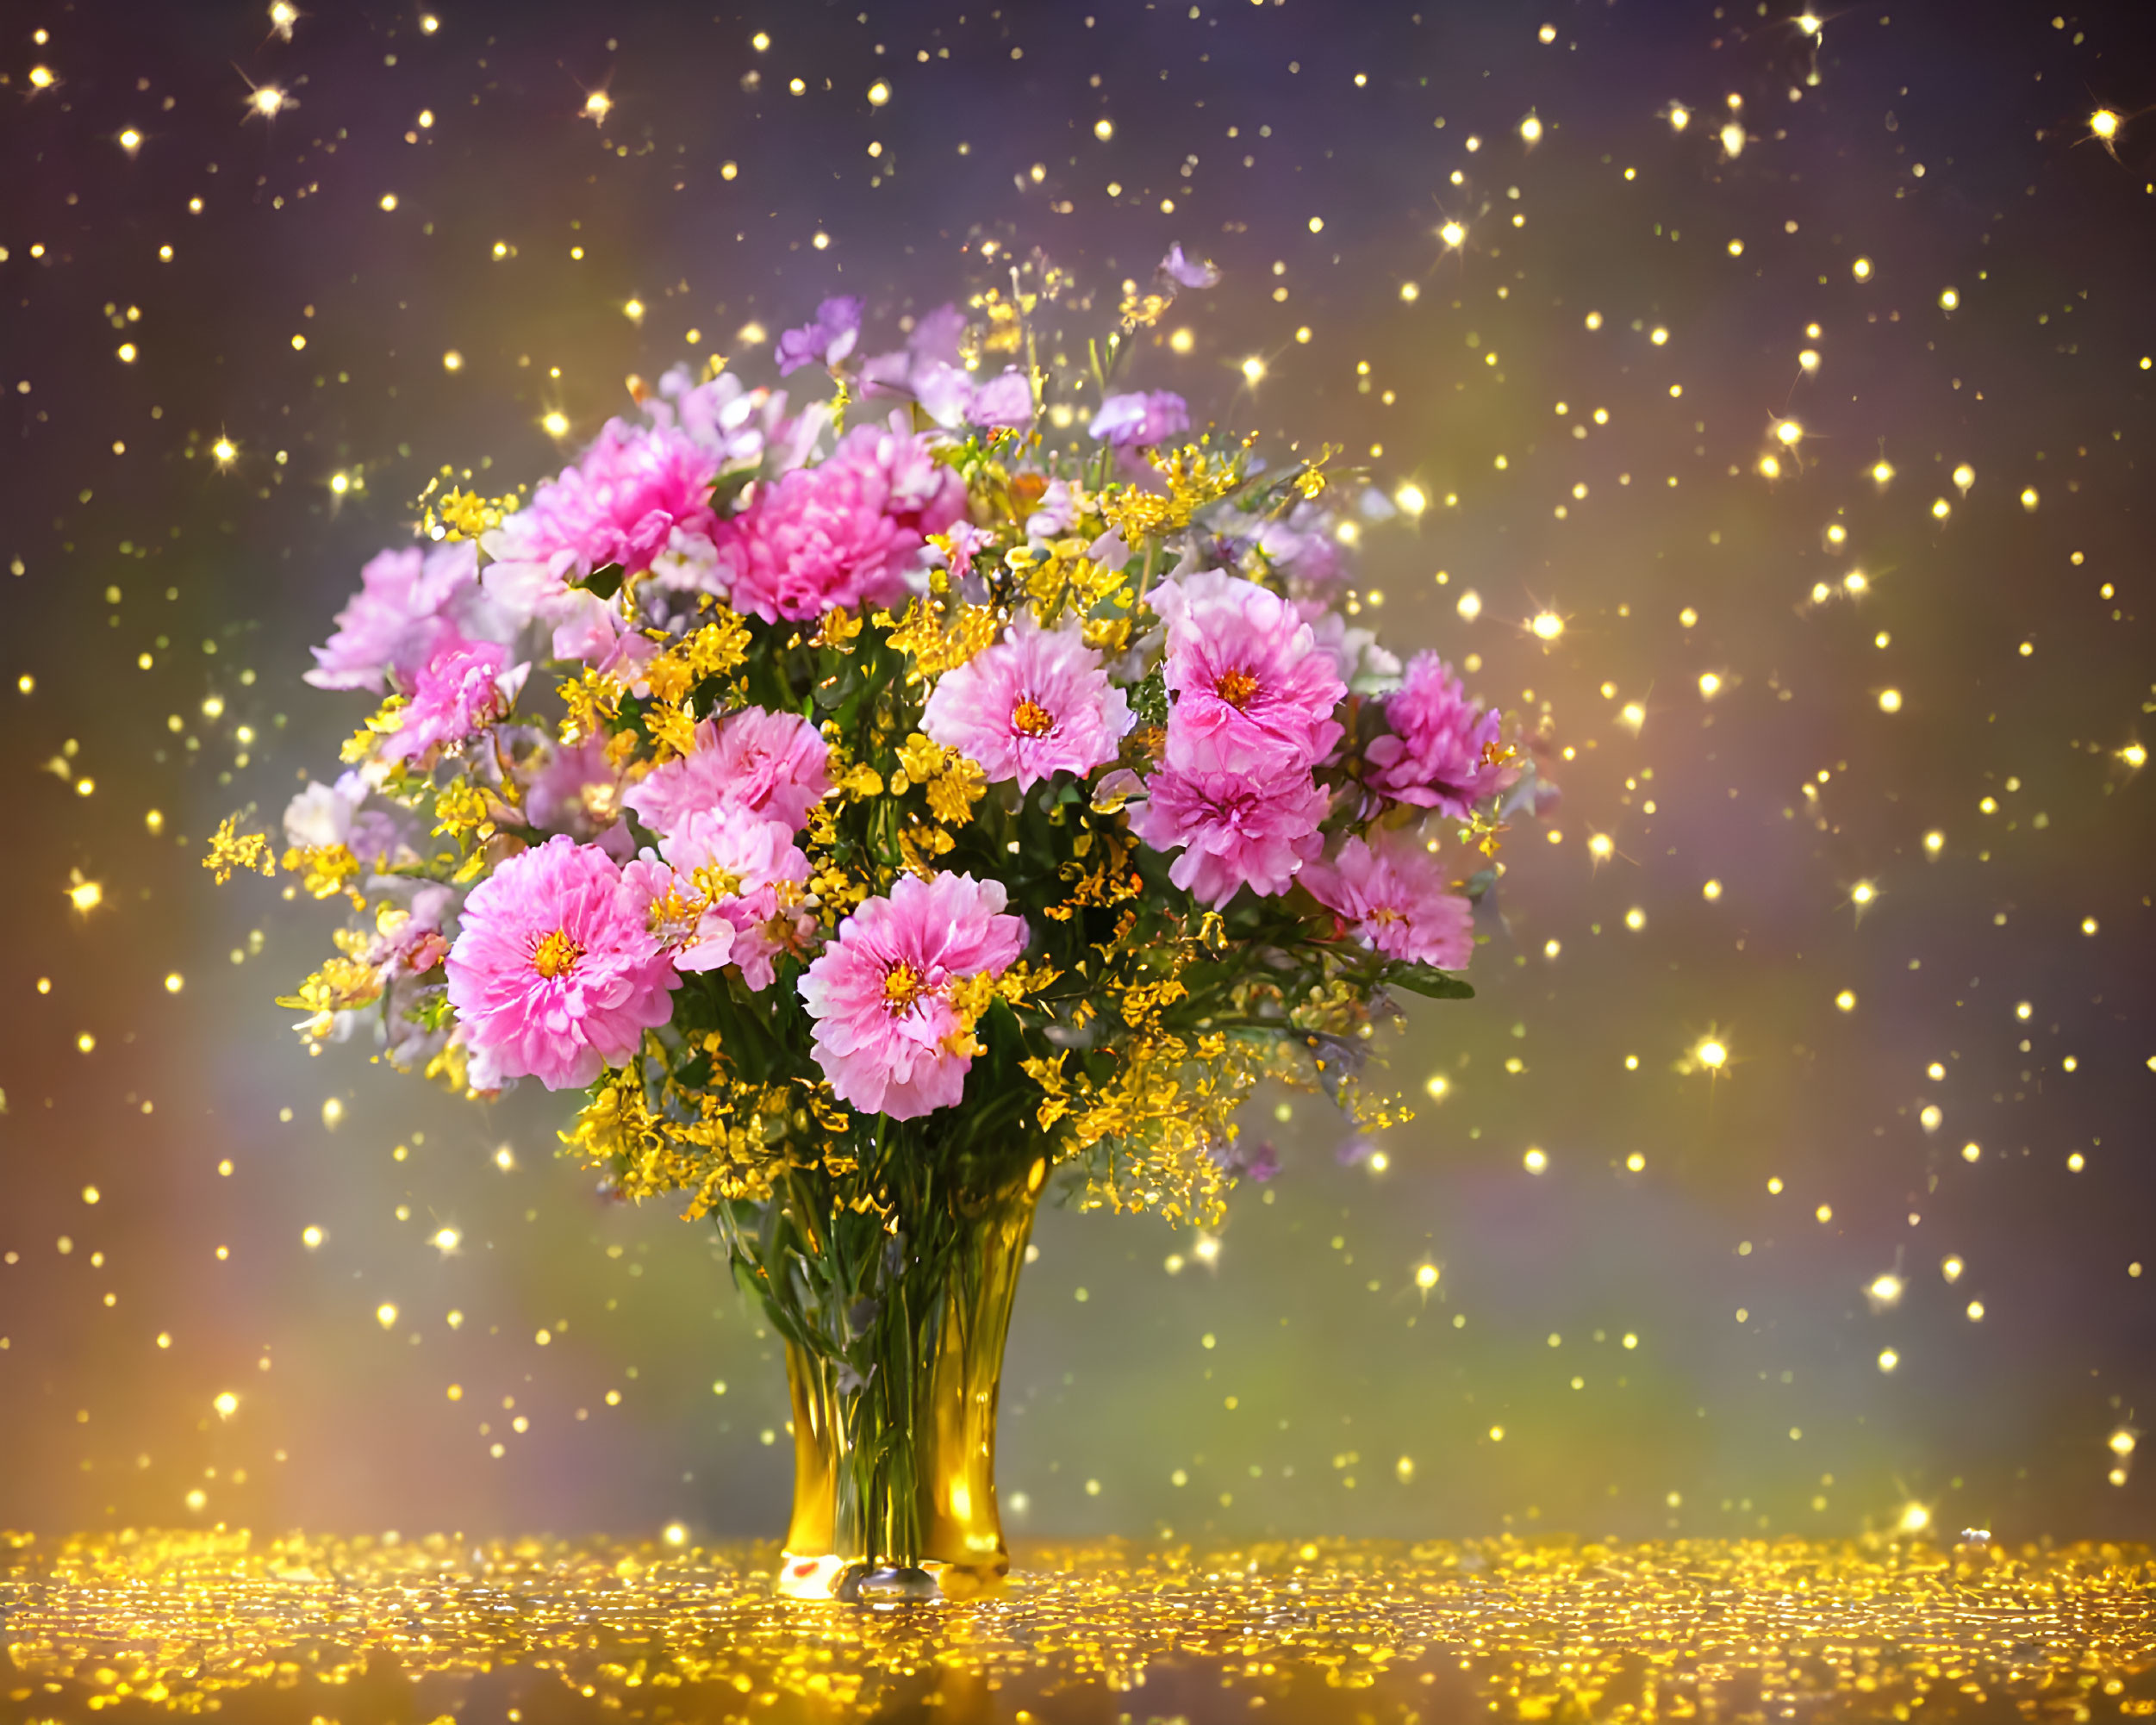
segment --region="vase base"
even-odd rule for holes
[[[775,1586],[779,1597],[795,1600],[882,1605],[967,1602],[1000,1591],[1007,1576],[1008,1558],[1000,1554],[993,1562],[965,1565],[931,1560],[918,1566],[870,1566],[832,1555],[813,1556],[783,1553]]]

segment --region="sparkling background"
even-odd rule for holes
[[[215,890],[196,864],[208,829],[250,801],[271,815],[360,714],[299,684],[304,652],[443,463],[528,482],[620,406],[623,376],[717,351],[762,377],[774,331],[832,290],[865,293],[876,327],[987,282],[1006,252],[1042,247],[1110,301],[1176,239],[1224,266],[1221,288],[1181,300],[1137,375],[1234,427],[1342,444],[1430,508],[1366,534],[1362,598],[1396,647],[1439,644],[1508,708],[1550,719],[1563,803],[1511,847],[1467,1007],[1411,1004],[1396,1075],[1447,1087],[1374,1162],[1339,1162],[1340,1125],[1306,1099],[1252,1120],[1287,1164],[1212,1245],[1146,1224],[1044,1215],[1010,1345],[1002,1477],[1014,1534],[1852,1533],[1871,1526],[2148,1535],[2156,1522],[2129,1451],[2152,1368],[2149,795],[2136,775],[2156,694],[2138,606],[2147,578],[2152,41],[2135,9],[1862,6],[1805,28],[1789,6],[1246,4],[683,8],[320,4],[282,37],[259,6],[54,3],[0,26],[0,645],[11,688],[8,937],[0,950],[0,1524],[777,1531],[788,1485],[776,1351],[695,1226],[608,1204],[550,1149],[564,1108],[536,1092],[482,1112],[372,1069],[358,1047],[306,1060],[272,1003],[325,950],[327,915],[260,881]]]

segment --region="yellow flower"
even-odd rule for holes
[[[558,685],[558,694],[566,710],[561,726],[561,742],[572,745],[599,733],[618,713],[625,686],[616,676],[589,667],[576,678]]]
[[[346,889],[346,883],[362,872],[362,864],[346,845],[335,845],[289,848],[280,861],[287,873],[302,874],[303,888],[316,900],[326,899]],[[358,905],[365,902],[356,889],[349,894]]]
[[[1000,626],[993,611],[962,601],[938,604],[916,597],[911,600],[901,619],[887,611],[875,613],[875,622],[890,630],[889,645],[910,655],[914,662],[908,674],[913,680],[935,676],[967,662],[994,642]]]
[[[421,514],[421,530],[432,538],[439,526],[440,538],[448,540],[476,539],[499,525],[504,517],[520,508],[520,498],[514,492],[490,500],[461,489],[452,489]]]
[[[215,879],[220,886],[227,882],[234,870],[255,871],[269,876],[275,873],[269,838],[264,833],[240,833],[237,830],[238,815],[227,816],[210,837],[202,866],[212,871]]]
[[[936,819],[946,825],[962,825],[970,819],[971,812],[986,791],[985,770],[976,763],[955,750],[948,756],[940,771],[926,784],[926,794],[930,810]]]

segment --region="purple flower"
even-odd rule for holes
[[[411,824],[402,810],[365,807],[371,791],[366,775],[356,769],[345,772],[332,786],[312,782],[289,803],[283,822],[287,844],[295,847],[315,848],[344,845],[368,868],[376,868],[402,849],[408,857],[406,828]]]
[[[547,740],[541,756],[519,771],[524,789],[522,813],[531,826],[543,830],[566,831],[577,838],[589,838],[615,821],[619,814],[620,775],[606,753],[606,738],[596,736],[576,745],[564,745]]]
[[[1159,266],[1159,271],[1183,288],[1208,289],[1216,285],[1220,278],[1220,271],[1211,262],[1195,263],[1187,258],[1178,241],[1172,245]]]
[[[1476,801],[1509,788],[1518,777],[1517,769],[1491,763],[1487,754],[1500,739],[1501,715],[1467,699],[1461,683],[1435,652],[1425,651],[1410,661],[1401,688],[1386,702],[1385,715],[1393,733],[1372,740],[1365,752],[1370,785],[1397,801],[1436,810],[1455,819],[1466,819]]]
[[[852,352],[858,339],[863,301],[855,296],[833,296],[820,302],[813,322],[782,333],[775,351],[778,371],[782,377],[813,364],[833,366]]]
[[[786,403],[785,392],[745,386],[736,373],[726,371],[705,383],[695,383],[686,366],[675,366],[661,376],[655,390],[643,397],[645,411],[657,427],[678,428],[693,441],[718,458],[722,470],[757,465],[776,435]]]
[[[1270,1140],[1262,1140],[1252,1145],[1239,1137],[1227,1141],[1214,1141],[1206,1146],[1206,1153],[1231,1175],[1264,1184],[1278,1174],[1281,1161],[1276,1147]]]
[[[1178,433],[1188,431],[1190,424],[1187,405],[1182,396],[1167,390],[1120,395],[1106,397],[1088,427],[1088,435],[1119,448],[1156,445]]]
[[[995,378],[975,387],[963,414],[969,423],[981,427],[1016,427],[1028,424],[1033,417],[1034,405],[1031,383],[1025,374],[1016,368],[1007,368]]]
[[[907,349],[921,361],[956,364],[959,359],[965,321],[963,314],[952,303],[948,302],[919,319],[907,339]]]

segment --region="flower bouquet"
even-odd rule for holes
[[[1318,1086],[1370,1129],[1406,1116],[1358,1085],[1368,1041],[1398,991],[1462,998],[1474,913],[1506,813],[1533,804],[1532,764],[1433,652],[1401,663],[1352,622],[1343,547],[1389,504],[1322,453],[1276,467],[1244,441],[1193,434],[1179,396],[1119,391],[1117,374],[1174,296],[1215,278],[1176,248],[1081,366],[1042,357],[1075,344],[1055,321],[1087,305],[1061,273],[1037,261],[970,302],[906,321],[903,347],[860,357],[861,302],[836,298],[776,344],[781,375],[817,367],[836,389],[803,406],[716,363],[629,386],[636,407],[524,498],[429,489],[415,545],[375,557],[307,681],[384,698],[343,750],[344,772],[291,803],[281,861],[317,898],[346,897],[357,916],[289,1004],[316,1047],[371,1021],[391,1062],[482,1095],[527,1079],[583,1095],[565,1144],[629,1198],[676,1193],[720,1230],[736,1274],[786,1342],[798,1473],[780,1586],[798,1596],[968,1597],[1007,1569],[993,1477],[1002,1347],[1036,1203],[1050,1184],[1076,1204],[1212,1224],[1246,1158],[1234,1114],[1261,1078]],[[213,840],[209,867],[271,869],[271,845],[232,819]]]

